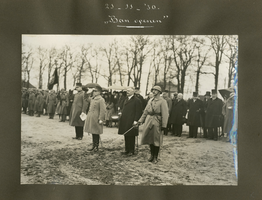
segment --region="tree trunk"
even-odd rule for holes
[[[199,93],[198,92],[199,88],[199,81],[200,73],[200,69],[198,69],[196,75],[196,79],[195,92]]]

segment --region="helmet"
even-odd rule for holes
[[[162,91],[161,87],[156,85],[157,86],[154,86],[151,90],[151,91],[154,90],[158,90],[161,94],[162,92]]]

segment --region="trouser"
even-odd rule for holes
[[[134,153],[135,149],[135,136],[125,136],[127,135],[124,136],[125,140],[125,151],[130,153]]]
[[[181,136],[182,132],[182,124],[173,124],[173,134],[179,136]]]
[[[92,134],[93,145],[98,147],[99,145],[99,134]]]
[[[155,146],[152,144],[150,144],[150,148],[151,156],[152,156],[156,158],[158,158],[159,151],[160,147],[159,146]]]
[[[66,118],[66,115],[64,114],[60,115],[62,116],[61,121],[64,122],[65,122]]]
[[[27,114],[26,113],[27,111],[27,106],[24,106],[23,109],[23,113]]]
[[[193,138],[197,138],[197,133],[198,127],[196,126],[189,126],[189,137],[191,138],[195,137]]]
[[[207,134],[208,130],[205,126],[204,128],[203,126],[204,138],[207,138]]]
[[[218,137],[218,127],[214,127],[216,128],[208,128],[208,138],[213,139],[217,139]]]
[[[54,115],[54,113],[49,113],[49,118],[52,119],[53,119]]]
[[[83,126],[75,126],[76,138],[82,138],[83,136]]]
[[[29,116],[33,116],[34,115],[34,111],[33,110],[29,110]]]

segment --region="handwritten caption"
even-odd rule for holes
[[[134,19],[119,17],[117,11],[126,11],[141,12],[156,12],[160,10],[160,9],[157,5],[144,3],[143,5],[139,7],[135,6],[132,4],[125,4],[125,6],[121,7],[119,7],[113,4],[105,3],[104,8],[112,13],[107,15],[107,19],[104,20],[104,24],[116,24],[118,28],[119,27],[127,27],[129,25],[133,25],[128,27],[131,28],[146,28],[146,25],[160,24],[164,22],[164,20],[168,18],[168,15],[160,15],[159,17],[151,18],[146,18],[146,17],[142,19],[141,18],[131,17]],[[152,14],[155,16],[159,15],[159,13],[160,12]],[[148,26],[147,28],[151,28],[155,26]],[[123,26],[123,25],[127,25],[127,26]],[[135,16],[135,15],[136,14],[132,15]]]

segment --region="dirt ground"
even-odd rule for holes
[[[68,125],[68,121],[60,123],[57,115],[54,120],[47,118],[49,116],[31,117],[22,113],[21,142],[21,184],[50,184],[73,185],[181,185],[237,185],[237,179],[235,174],[233,150],[234,146],[227,142],[222,138],[218,141],[207,140],[204,138],[187,138],[188,134],[188,127],[184,125],[182,137],[176,137],[169,135],[164,137],[163,145],[160,150],[160,160],[156,165],[147,161],[149,154],[149,147],[146,145],[140,146],[140,135],[138,138],[138,148],[136,156],[127,157],[120,154],[124,149],[124,141],[123,136],[118,136],[116,127],[110,128],[104,127],[104,134],[101,135],[102,144],[98,152],[89,152],[88,149],[92,146],[91,141],[92,136],[85,133],[83,140],[74,140],[71,138],[75,136],[74,127]],[[143,125],[139,130],[141,135]]]

